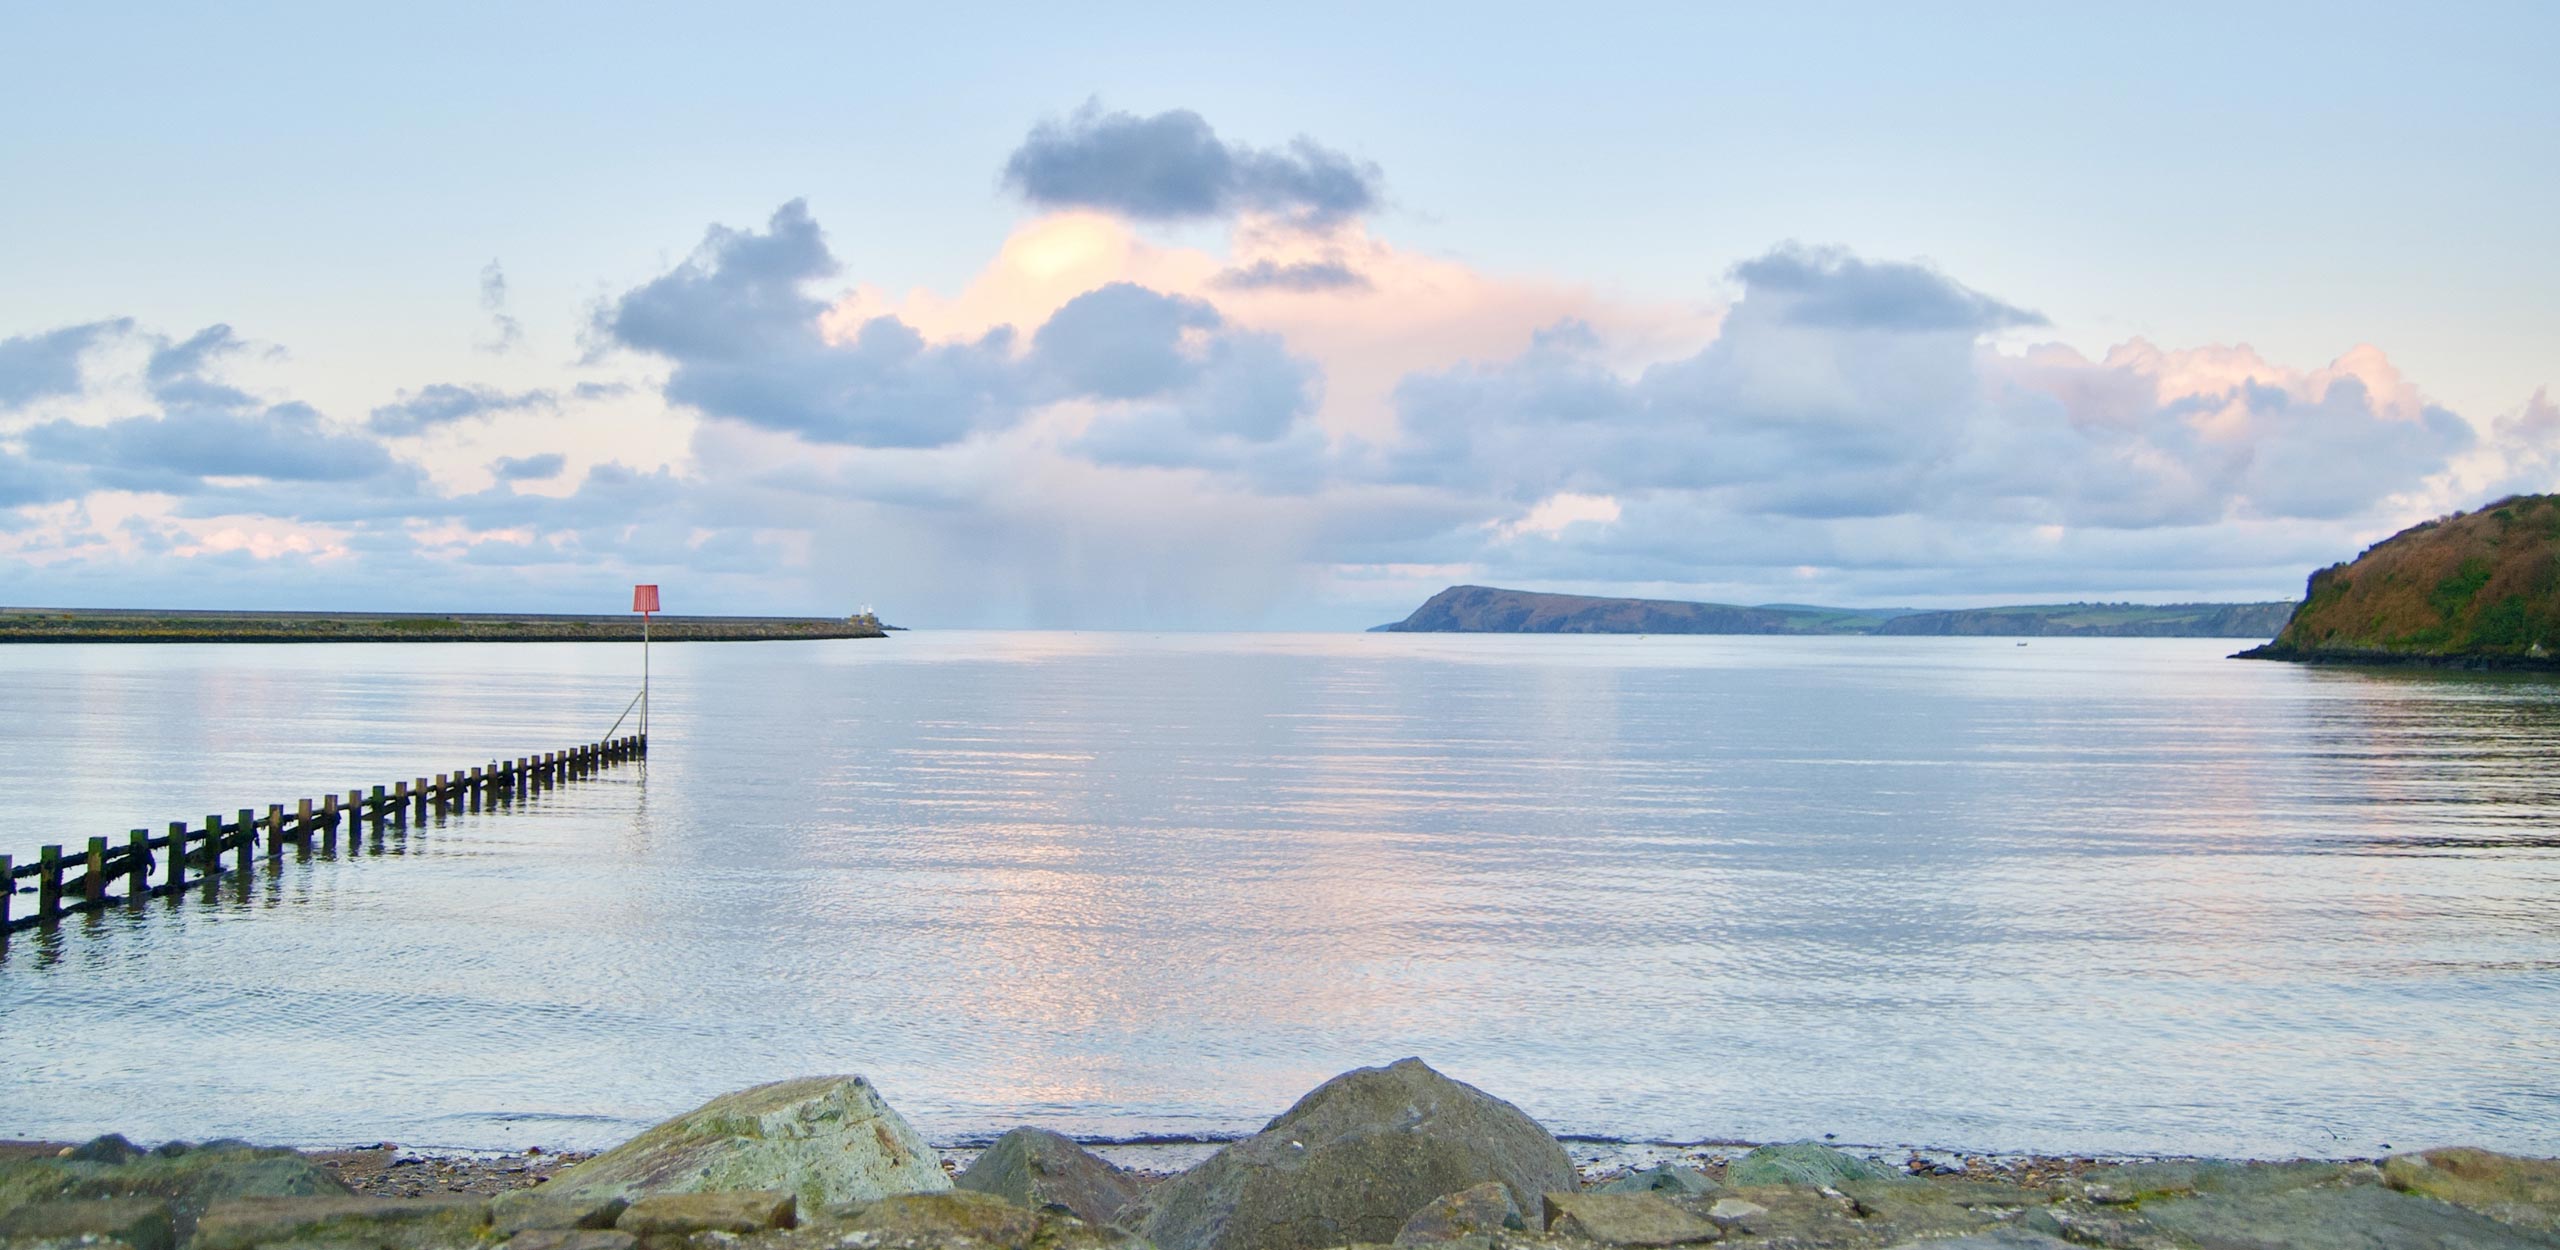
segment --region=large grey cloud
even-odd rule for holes
[[[45,332],[0,339],[0,413],[43,399],[73,394],[82,390],[81,356],[103,339],[131,331],[131,319],[110,319],[62,327]]]
[[[1160,406],[1176,412],[1183,429],[1266,442],[1312,411],[1317,386],[1314,368],[1288,354],[1275,337],[1234,329],[1210,303],[1126,283],[1110,283],[1068,301],[1023,341],[1011,327],[997,327],[972,340],[934,344],[894,315],[871,318],[843,341],[828,341],[818,326],[825,305],[807,285],[838,274],[840,267],[804,204],[795,200],[777,209],[762,232],[715,227],[687,262],[613,300],[599,316],[598,329],[612,342],[671,362],[665,397],[713,416],[825,443],[878,449],[942,447],[1017,424],[1041,405],[1071,400]]]
[[[1282,149],[1263,149],[1222,141],[1199,114],[1181,108],[1143,117],[1089,103],[1070,117],[1038,123],[1005,163],[1003,180],[1034,204],[1054,208],[1092,208],[1147,220],[1211,219],[1246,212],[1271,213],[1309,225],[1326,225],[1368,212],[1379,203],[1378,169],[1301,136]]]
[[[56,420],[29,428],[23,437],[30,454],[37,459],[87,468],[99,485],[119,489],[191,493],[211,477],[243,477],[283,483],[356,481],[390,471],[395,463],[378,442],[328,429],[316,411],[296,401],[258,408],[231,409],[183,408],[95,425]]]

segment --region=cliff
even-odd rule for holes
[[[2311,575],[2304,600],[2274,641],[2241,657],[2311,662],[2436,664],[2462,667],[2560,669],[2560,495],[2511,496],[2473,512],[2421,523],[2374,545],[2350,563],[2330,566]]]

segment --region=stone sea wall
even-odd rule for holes
[[[2560,1249],[2560,1163],[2455,1148],[2363,1161],[2236,1162],[2189,1160],[2035,1170],[1994,1179],[1916,1163],[1903,1167],[1809,1142],[1764,1146],[1708,1169],[1666,1164],[1597,1179],[1578,1176],[1561,1143],[1517,1107],[1411,1060],[1346,1073],[1313,1090],[1261,1130],[1171,1177],[1129,1173],[1063,1137],[1028,1126],[1005,1134],[953,1177],[937,1152],[862,1077],[808,1077],[728,1094],[611,1149],[502,1193],[387,1198],[360,1194],[322,1157],[231,1142],[140,1150],[117,1136],[0,1163],[0,1250],[479,1250],[1311,1250],[1342,1246],[1499,1250],[1716,1247],[2006,1248],[2097,1246],[2149,1250],[2240,1248]]]

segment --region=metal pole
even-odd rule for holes
[[[641,737],[645,740],[648,733],[650,664],[649,659],[650,633],[650,614],[644,611],[644,681],[639,728]]]

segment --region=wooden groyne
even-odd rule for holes
[[[57,924],[64,916],[178,894],[193,886],[211,887],[226,876],[245,881],[256,872],[257,849],[263,847],[269,873],[280,872],[286,846],[297,847],[297,859],[308,859],[316,842],[323,854],[337,851],[342,829],[349,852],[361,849],[369,831],[377,848],[389,834],[436,815],[498,806],[646,755],[646,735],[630,735],[548,753],[380,785],[283,804],[238,809],[233,820],[210,814],[193,830],[183,821],[171,822],[163,835],[136,828],[121,842],[93,836],[84,848],[68,855],[60,844],[43,846],[35,863],[17,864],[0,854],[0,942],[17,930]],[[21,914],[16,906],[27,879],[33,879],[33,908]]]

